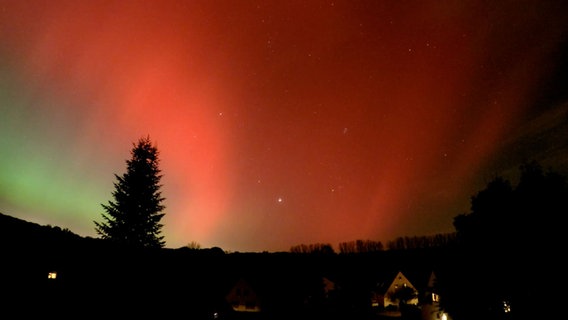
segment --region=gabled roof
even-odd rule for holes
[[[389,288],[393,283],[397,281],[406,282],[420,292],[424,292],[424,290],[430,286],[430,283],[434,280],[430,278],[434,275],[432,270],[422,270],[398,269],[383,273],[376,278],[375,292],[382,294],[386,293]]]
[[[249,281],[243,277],[241,277],[235,282],[230,290],[227,294],[226,297],[228,299],[232,297],[240,295],[239,292],[247,292],[247,296],[251,299],[253,299],[259,301],[261,300],[259,296],[258,295],[257,291],[253,285],[251,285]]]

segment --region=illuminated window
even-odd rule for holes
[[[503,301],[503,309],[505,313],[507,313],[511,312],[511,307],[508,301]]]
[[[49,272],[48,275],[48,279],[56,279],[57,275],[57,273],[55,272]]]
[[[439,302],[439,295],[435,294],[437,293],[432,293],[432,301],[435,302]]]

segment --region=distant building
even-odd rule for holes
[[[335,290],[335,282],[334,282],[329,279],[325,277],[322,278],[324,295],[325,298],[329,298],[330,294]]]
[[[378,283],[376,288],[372,294],[372,307],[377,308],[380,313],[391,316],[400,316],[400,302],[392,299],[394,291],[404,287],[412,288],[417,294],[415,298],[406,301],[406,304],[414,306],[420,311],[420,320],[451,320],[448,314],[443,311],[440,306],[440,296],[438,292],[436,275],[432,270],[430,273],[424,272],[412,273],[412,282],[399,270],[394,277],[388,277]]]
[[[371,302],[373,307],[386,308],[390,306],[399,307],[399,301],[394,300],[391,298],[394,292],[403,287],[408,287],[417,292],[419,291],[416,288],[407,278],[400,270],[395,277],[390,280],[383,282],[379,283],[376,288],[372,295],[372,300]],[[410,305],[418,305],[418,297],[417,297],[405,302]]]
[[[437,288],[436,284],[437,280],[435,273],[432,271],[428,280],[428,282],[422,293],[421,312],[422,313],[421,320],[450,320],[449,316],[440,308],[440,297]]]
[[[256,291],[252,287],[249,282],[244,279],[245,278],[240,278],[235,284],[227,295],[226,298],[227,301],[231,306],[234,311],[241,312],[261,312],[261,304],[260,299]]]

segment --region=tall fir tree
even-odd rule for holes
[[[106,204],[101,204],[106,214],[102,213],[103,221],[99,222],[95,221],[95,231],[104,239],[108,239],[124,245],[136,247],[161,248],[165,245],[164,236],[160,234],[163,226],[159,221],[165,216],[163,203],[165,199],[160,192],[161,186],[160,181],[162,177],[159,165],[159,153],[157,147],[153,145],[149,136],[138,140],[131,150],[131,159],[126,161],[127,167],[126,173],[121,176],[115,174],[116,181],[114,185],[115,189],[112,194],[114,201],[110,201]]]

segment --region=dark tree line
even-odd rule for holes
[[[456,241],[456,233],[447,233],[445,234],[439,234],[428,236],[411,236],[399,237],[394,240],[387,243],[387,248],[390,250],[404,250],[421,249],[447,247],[451,247],[455,245]]]
[[[316,243],[314,244],[310,244],[308,245],[304,244],[296,245],[291,247],[290,250],[291,253],[308,254],[334,254],[335,252],[331,244],[325,243]]]
[[[408,250],[417,249],[440,248],[445,248],[455,246],[457,241],[456,233],[448,233],[446,234],[440,234],[425,236],[411,236],[399,237],[391,241],[388,241],[386,247],[381,241],[371,240],[363,240],[361,239],[339,243],[337,253],[342,254],[354,254],[379,252],[387,250]],[[291,253],[336,253],[331,244],[314,243],[316,244],[302,244],[293,246],[289,249]]]
[[[530,162],[519,166],[520,175],[518,184],[514,185],[507,179],[498,176],[488,183],[486,187],[471,198],[471,212],[457,215],[454,220],[460,249],[448,269],[452,269],[450,281],[446,281],[443,305],[458,319],[477,319],[503,316],[505,312],[512,318],[540,318],[541,313],[550,311],[551,304],[546,292],[553,292],[556,285],[554,278],[561,277],[564,271],[561,267],[563,248],[561,236],[564,229],[561,219],[568,211],[568,184],[565,176],[551,169],[545,170],[538,162]],[[504,305],[511,306],[506,311]]]
[[[339,243],[339,254],[346,254],[363,253],[372,252],[383,251],[384,249],[383,243],[379,241],[369,240],[359,240],[344,242]]]

